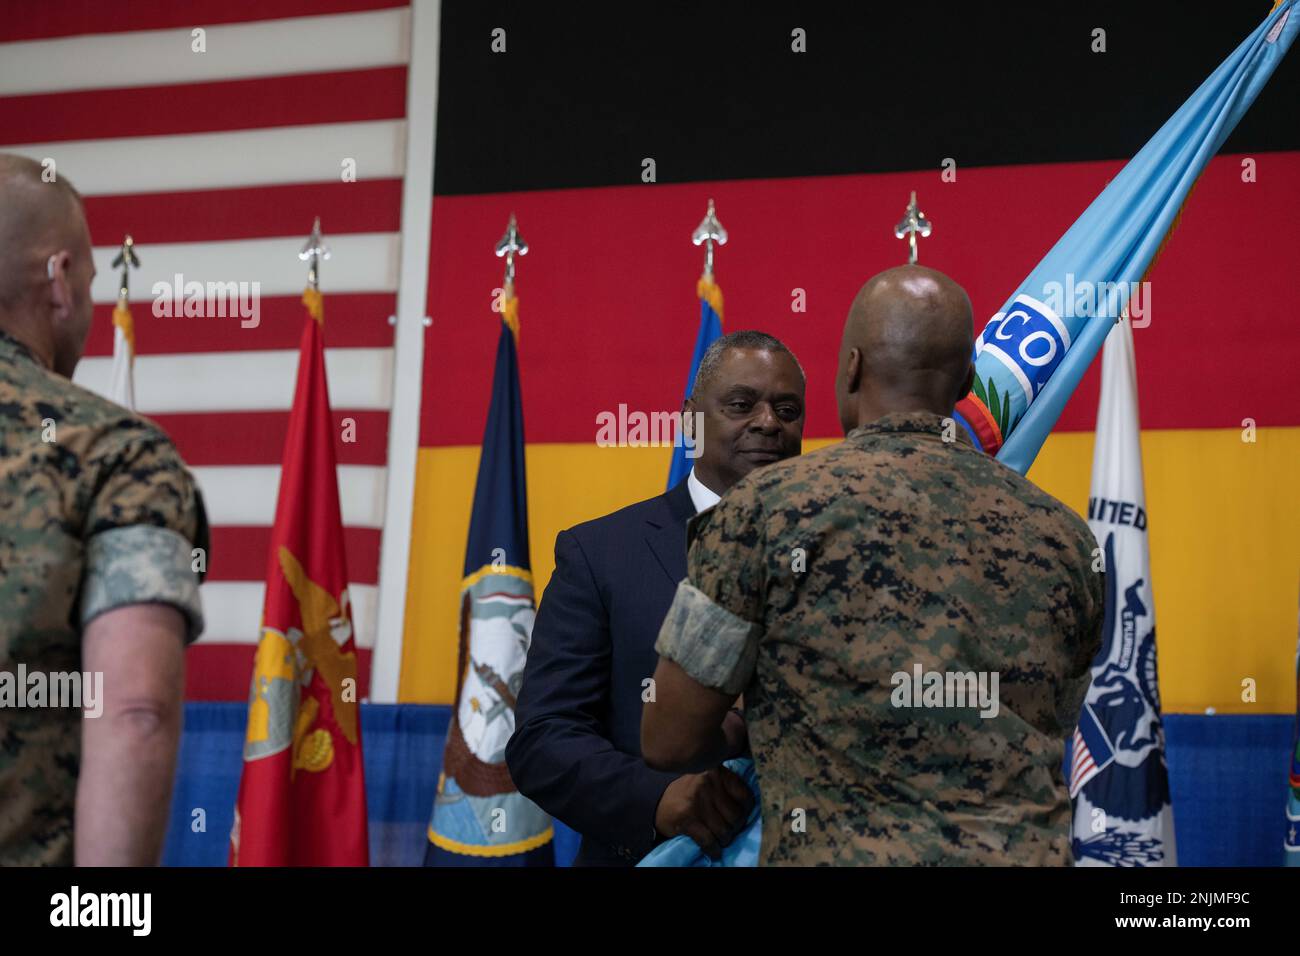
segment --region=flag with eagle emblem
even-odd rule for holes
[[[230,866],[367,866],[369,857],[356,650],[348,588],[332,422],[324,356],[322,295],[311,287],[303,294],[307,313],[301,338],[297,379],[284,452],[276,514],[269,549],[263,617],[250,688],[244,762],[230,844]]]

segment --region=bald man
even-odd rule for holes
[[[1074,726],[1102,635],[1102,576],[1092,570],[1095,539],[1082,519],[1007,467],[978,451],[950,415],[973,382],[971,306],[965,292],[942,272],[906,265],[874,276],[856,296],[845,326],[835,387],[846,441],[763,469],[743,479],[689,527],[688,579],[680,585],[658,638],[657,701],[644,706],[641,747],[651,767],[685,771],[733,756],[744,743],[725,716],[741,692],[762,796],[762,865],[1069,864],[1071,806],[1061,770],[1063,742]]]
[[[92,316],[91,282],[95,274],[90,237],[80,197],[62,176],[47,181],[42,166],[29,159],[0,153],[0,506],[0,848],[0,865],[142,865],[159,863],[167,821],[181,721],[184,647],[202,630],[197,548],[206,548],[207,528],[198,489],[169,440],[149,421],[69,382],[84,347]]]

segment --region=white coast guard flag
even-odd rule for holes
[[[1074,806],[1073,845],[1076,865],[1145,866],[1176,866],[1176,852],[1157,681],[1155,631],[1137,402],[1136,371],[1131,326],[1126,315],[1109,333],[1104,348],[1088,521],[1105,556],[1106,604],[1103,645],[1092,666],[1092,679],[1073,739],[1067,744],[1065,769]]]
[[[129,307],[126,303],[119,302],[113,312],[114,336],[114,347],[109,396],[111,400],[133,411],[135,411],[133,377],[134,341],[133,322]]]

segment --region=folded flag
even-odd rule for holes
[[[740,776],[753,794],[754,804],[743,831],[722,850],[721,858],[715,861],[702,852],[691,838],[684,836],[675,837],[661,844],[644,857],[637,865],[644,867],[756,867],[758,862],[761,840],[761,827],[757,778],[753,760],[748,758],[725,761],[724,766]]]

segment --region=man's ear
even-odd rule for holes
[[[968,367],[963,383],[958,393],[956,401],[960,401],[966,397],[972,390],[975,379],[976,370],[973,361]]]
[[[856,347],[850,349],[847,357],[844,382],[846,394],[853,394],[859,391],[861,386],[862,364],[862,352]]]
[[[71,261],[71,254],[66,250],[61,250],[48,258],[46,264],[46,273],[50,283],[51,300],[58,318],[66,317],[74,309],[71,284],[69,280],[68,271]]]
[[[681,426],[683,434],[694,437],[694,424],[695,418],[694,413],[696,410],[695,404],[692,399],[688,397],[683,401],[681,409]]]

